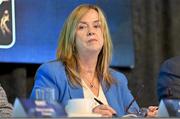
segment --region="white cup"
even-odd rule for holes
[[[67,105],[66,105],[65,109],[68,115],[71,114],[91,114],[92,112],[93,100],[91,99],[80,98],[76,99],[73,99],[69,100]]]

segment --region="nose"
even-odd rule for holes
[[[95,34],[92,32],[88,32],[88,36],[91,36]]]
[[[95,33],[93,26],[89,26],[88,28],[88,32],[87,35],[90,36],[94,35]]]

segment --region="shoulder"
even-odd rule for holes
[[[36,74],[36,78],[42,77],[42,76],[47,78],[50,79],[55,79],[65,77],[66,74],[64,65],[63,64],[61,61],[49,61],[51,62],[47,62],[41,65],[37,70]]]
[[[170,58],[163,62],[162,66],[161,67],[161,72],[167,72],[172,73],[173,72],[177,74],[180,74],[180,56],[178,56]]]
[[[55,61],[50,61],[42,64],[40,67],[41,68],[46,68],[44,69],[49,68],[64,68],[64,66],[62,62],[57,60],[53,60]]]
[[[53,61],[47,62],[41,65],[40,66],[38,69],[38,71],[45,71],[49,72],[56,71],[64,69],[64,66],[62,62],[60,61],[54,60],[56,61]]]
[[[115,69],[110,68],[110,72],[112,76],[117,82],[118,83],[127,83],[127,78],[126,77],[122,72],[114,70]]]
[[[11,104],[9,103],[7,98],[6,93],[2,86],[0,84],[0,116],[9,117],[11,116],[12,112],[12,108],[13,108]]]
[[[6,98],[6,95],[4,90],[0,84],[0,99],[3,98],[7,99]]]
[[[165,61],[164,61],[163,65],[176,65],[176,64],[180,65],[180,56],[178,56],[170,58]]]

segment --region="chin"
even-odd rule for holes
[[[93,48],[89,49],[90,52],[95,53],[99,53],[101,50],[101,48],[96,48],[92,49]]]

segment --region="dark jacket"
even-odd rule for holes
[[[161,100],[163,98],[180,98],[180,56],[176,56],[176,57],[171,58],[167,60],[162,64],[159,74],[157,85],[157,91],[159,100]]]

